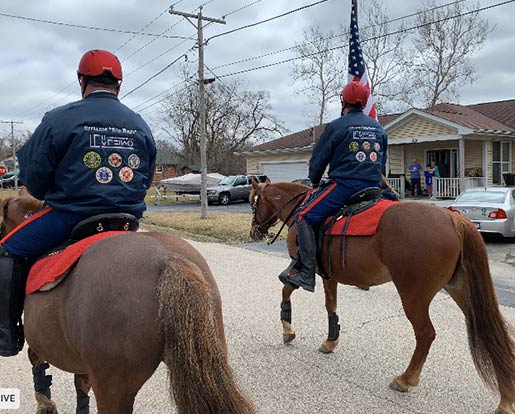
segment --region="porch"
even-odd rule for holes
[[[453,178],[443,178],[433,177],[433,192],[432,199],[455,199],[460,193],[466,189],[477,187],[483,187],[487,185],[487,181],[485,177],[475,177]],[[404,177],[400,178],[388,178],[387,180],[390,186],[398,192],[402,198],[406,198],[407,194]]]

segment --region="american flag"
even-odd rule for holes
[[[359,38],[359,31],[356,13],[357,8],[356,4],[357,0],[352,0],[352,6],[350,26],[349,52],[348,61],[348,82],[354,81],[358,81],[361,83],[370,87],[362,50]],[[363,112],[373,118],[377,120],[377,114],[372,95],[370,96],[365,107]]]

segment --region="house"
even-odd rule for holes
[[[386,171],[391,183],[404,194],[404,177],[408,165],[415,157],[424,165],[434,160],[439,166],[441,178],[435,180],[433,192],[436,197],[456,197],[462,190],[473,186],[496,185],[505,185],[506,174],[515,172],[515,100],[509,100],[469,105],[447,104],[439,104],[423,110],[411,109],[403,113],[379,116],[379,121],[388,133],[388,158]],[[325,125],[319,125],[253,147],[242,154],[247,158],[247,174],[266,174],[274,181],[287,181],[307,177],[308,163],[313,146],[323,131]]]
[[[153,182],[160,181],[161,179],[172,178],[182,174],[179,173],[179,167],[181,163],[178,158],[169,151],[162,149],[157,149],[156,161],[156,165]]]
[[[179,158],[170,151],[162,149],[157,149],[156,162],[156,166],[153,181],[157,182],[163,179],[172,178],[190,173],[198,173],[200,170],[199,166],[193,164],[189,165],[184,164]]]

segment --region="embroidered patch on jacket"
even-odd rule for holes
[[[134,173],[132,169],[128,167],[124,167],[120,169],[119,173],[119,177],[121,181],[125,182],[129,182],[133,179]]]
[[[362,143],[362,146],[365,151],[366,151],[370,150],[371,146],[369,142],[367,141],[366,141]]]
[[[89,168],[96,168],[100,165],[101,161],[101,157],[97,152],[93,151],[89,151],[84,155],[83,160],[84,164]]]
[[[96,172],[96,178],[98,182],[102,184],[106,184],[110,182],[111,181],[113,177],[113,173],[109,168],[105,167],[100,167]]]
[[[356,153],[356,159],[360,162],[362,162],[366,160],[366,155],[363,151],[359,151],[361,152]]]
[[[358,151],[359,147],[359,146],[358,142],[354,141],[352,141],[349,145],[349,150],[353,152],[354,152]]]
[[[370,156],[371,161],[376,162],[377,160],[377,153],[375,152],[371,152],[369,156]]]
[[[111,153],[108,157],[108,163],[114,168],[119,168],[122,163],[122,156],[117,153]]]
[[[381,144],[377,142],[374,144],[374,148],[376,152],[379,152],[381,147],[380,145]]]
[[[140,163],[140,158],[135,154],[131,154],[128,158],[128,162],[129,166],[135,169],[139,167]]]

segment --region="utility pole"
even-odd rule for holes
[[[0,123],[7,123],[11,125],[11,137],[12,149],[13,169],[13,173],[15,173],[16,169],[16,150],[15,143],[14,128],[14,124],[24,124],[22,123],[24,122],[20,121],[8,120],[10,121],[0,121]],[[16,174],[14,174],[14,180],[15,188],[17,191],[18,187],[18,179]]]
[[[201,219],[207,219],[208,216],[207,211],[208,207],[207,192],[207,167],[206,122],[205,84],[204,81],[204,52],[203,29],[202,24],[203,20],[216,23],[225,24],[225,20],[206,17],[202,15],[202,7],[199,8],[199,14],[193,14],[174,11],[172,6],[169,11],[169,14],[183,16],[197,29],[198,37],[198,43],[199,57],[198,62],[199,94],[200,132],[200,146],[201,168],[201,190],[200,194],[201,202]],[[196,24],[190,19],[198,19]]]

